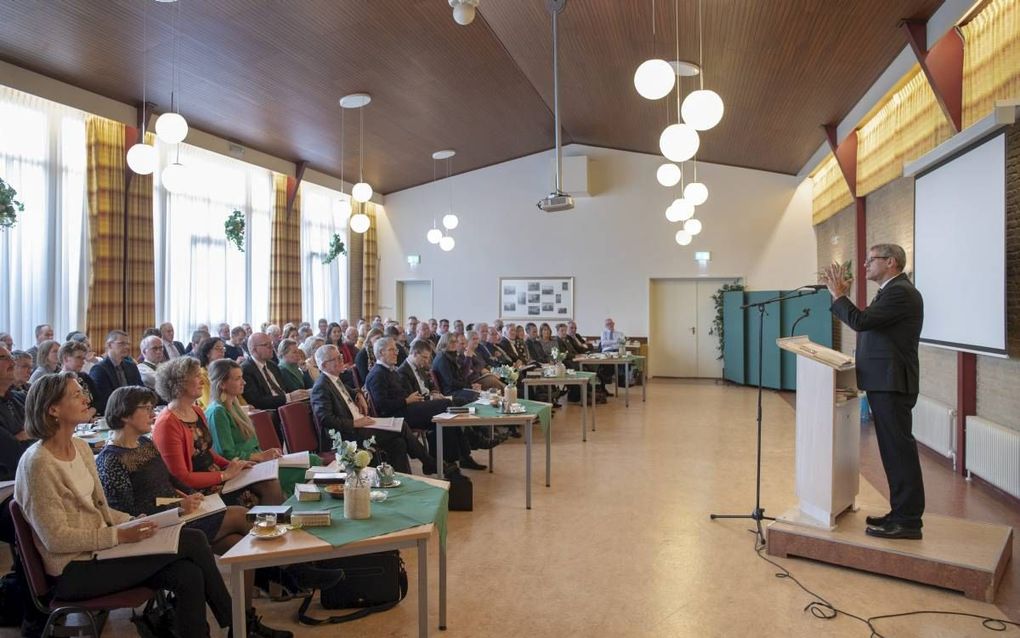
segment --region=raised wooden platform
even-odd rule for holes
[[[962,592],[966,597],[991,603],[1004,570],[1012,555],[1013,528],[1007,526],[995,525],[936,515],[924,515],[923,540],[893,540],[870,537],[865,534],[865,511],[848,511],[839,517],[836,529],[831,531],[794,525],[777,520],[767,527],[768,554],[779,557],[796,556],[932,585]]]

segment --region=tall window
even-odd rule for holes
[[[73,329],[84,329],[87,300],[87,226],[85,182],[86,156],[85,113],[6,87],[0,86],[0,177],[18,191],[17,199],[26,206],[15,227],[0,232],[0,331],[11,332],[16,348],[27,348],[35,343],[34,326],[43,323],[52,324],[58,340]]]
[[[156,252],[156,321],[172,321],[180,335],[187,338],[199,323],[211,325],[224,321],[234,325],[249,321],[256,328],[269,317],[270,216],[274,201],[271,171],[195,147],[182,144],[179,161],[188,169],[184,190],[173,195],[155,183],[154,229]],[[244,253],[226,239],[224,224],[233,210],[241,210],[246,220]],[[160,145],[161,167],[177,158],[177,148]]]
[[[340,255],[328,265],[323,261],[328,254],[330,242],[334,233],[339,234],[345,245],[349,244],[349,235],[347,231],[347,219],[339,212],[340,192],[305,182],[301,187],[301,242],[302,264],[302,316],[314,324],[321,317],[335,322],[347,316],[347,255]]]

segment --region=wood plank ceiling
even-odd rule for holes
[[[165,110],[170,104],[173,21],[177,15],[180,111],[194,127],[333,175],[340,175],[339,96],[368,91],[374,99],[365,112],[364,176],[379,192],[389,193],[432,180],[432,151],[442,148],[457,148],[453,169],[459,173],[550,148],[553,140],[550,18],[543,0],[482,0],[476,20],[465,28],[454,23],[446,0],[182,0],[174,5],[145,0],[6,0],[0,4],[0,59],[132,105],[145,97]],[[702,136],[701,160],[795,174],[823,140],[820,125],[840,120],[906,44],[897,24],[907,18],[927,20],[943,0],[704,0],[704,60],[707,87],[718,91],[727,105],[722,124]],[[676,119],[675,103],[645,101],[633,91],[632,72],[652,51],[652,0],[569,0],[560,20],[561,110],[564,140],[658,154],[658,135],[669,117]],[[657,0],[655,51],[660,58],[675,59],[673,1]],[[696,0],[679,0],[680,59],[697,60]],[[348,118],[344,173],[351,182],[358,174],[357,117]]]

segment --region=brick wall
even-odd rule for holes
[[[919,350],[920,376],[919,382],[921,394],[941,402],[952,407],[957,407],[957,355],[955,351],[920,344]]]
[[[817,250],[817,262],[820,270],[829,264],[836,262],[842,263],[855,257],[856,247],[856,217],[855,206],[851,205],[815,227]],[[833,319],[833,348],[852,355],[856,342],[856,334],[840,321]]]

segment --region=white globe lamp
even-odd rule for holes
[[[351,194],[354,201],[362,203],[369,201],[373,194],[373,189],[368,183],[360,182],[353,186]]]
[[[669,63],[661,59],[649,59],[639,65],[634,75],[634,84],[637,91],[642,97],[651,100],[657,100],[663,98],[673,90],[676,80],[676,75]]]
[[[682,171],[678,165],[671,163],[663,163],[658,168],[656,172],[656,179],[663,187],[671,187],[676,185],[682,179]]]
[[[684,100],[681,107],[681,114],[684,122],[693,128],[700,131],[708,130],[716,126],[722,119],[724,112],[724,105],[720,96],[713,91],[701,89],[691,92]]]
[[[444,251],[448,252],[452,250],[455,246],[455,239],[451,236],[443,236],[439,243],[440,248]]]
[[[370,228],[370,220],[368,216],[362,213],[354,214],[350,219],[350,226],[351,230],[359,234],[364,233]]]
[[[161,174],[161,181],[164,188],[171,193],[178,193],[183,190],[187,179],[187,170],[184,165],[178,162],[174,162],[164,168]]]
[[[433,228],[428,231],[426,237],[430,244],[439,244],[443,236],[442,231],[437,228]]]
[[[186,121],[180,114],[172,112],[160,114],[155,123],[155,131],[160,140],[168,144],[177,144],[184,140],[188,132],[188,126]]]
[[[693,182],[686,185],[684,189],[684,199],[691,202],[694,206],[699,206],[707,201],[709,193],[707,188],[703,183],[697,182]]]
[[[687,161],[697,153],[700,143],[698,133],[692,127],[682,124],[673,124],[665,128],[660,137],[660,150],[666,158],[674,162],[680,162]]]
[[[675,236],[675,240],[679,245],[684,246],[688,245],[692,242],[692,237],[687,231],[683,230],[678,230]]]
[[[135,143],[128,151],[126,157],[127,163],[130,169],[137,174],[146,175],[153,173],[156,165],[156,152],[154,147],[143,143]]]
[[[683,230],[690,234],[692,237],[698,235],[702,229],[702,225],[701,221],[695,218],[692,218],[685,221],[684,224]]]
[[[451,213],[446,215],[442,218],[442,223],[444,227],[448,230],[453,230],[458,226],[459,222],[458,217],[454,214]]]

